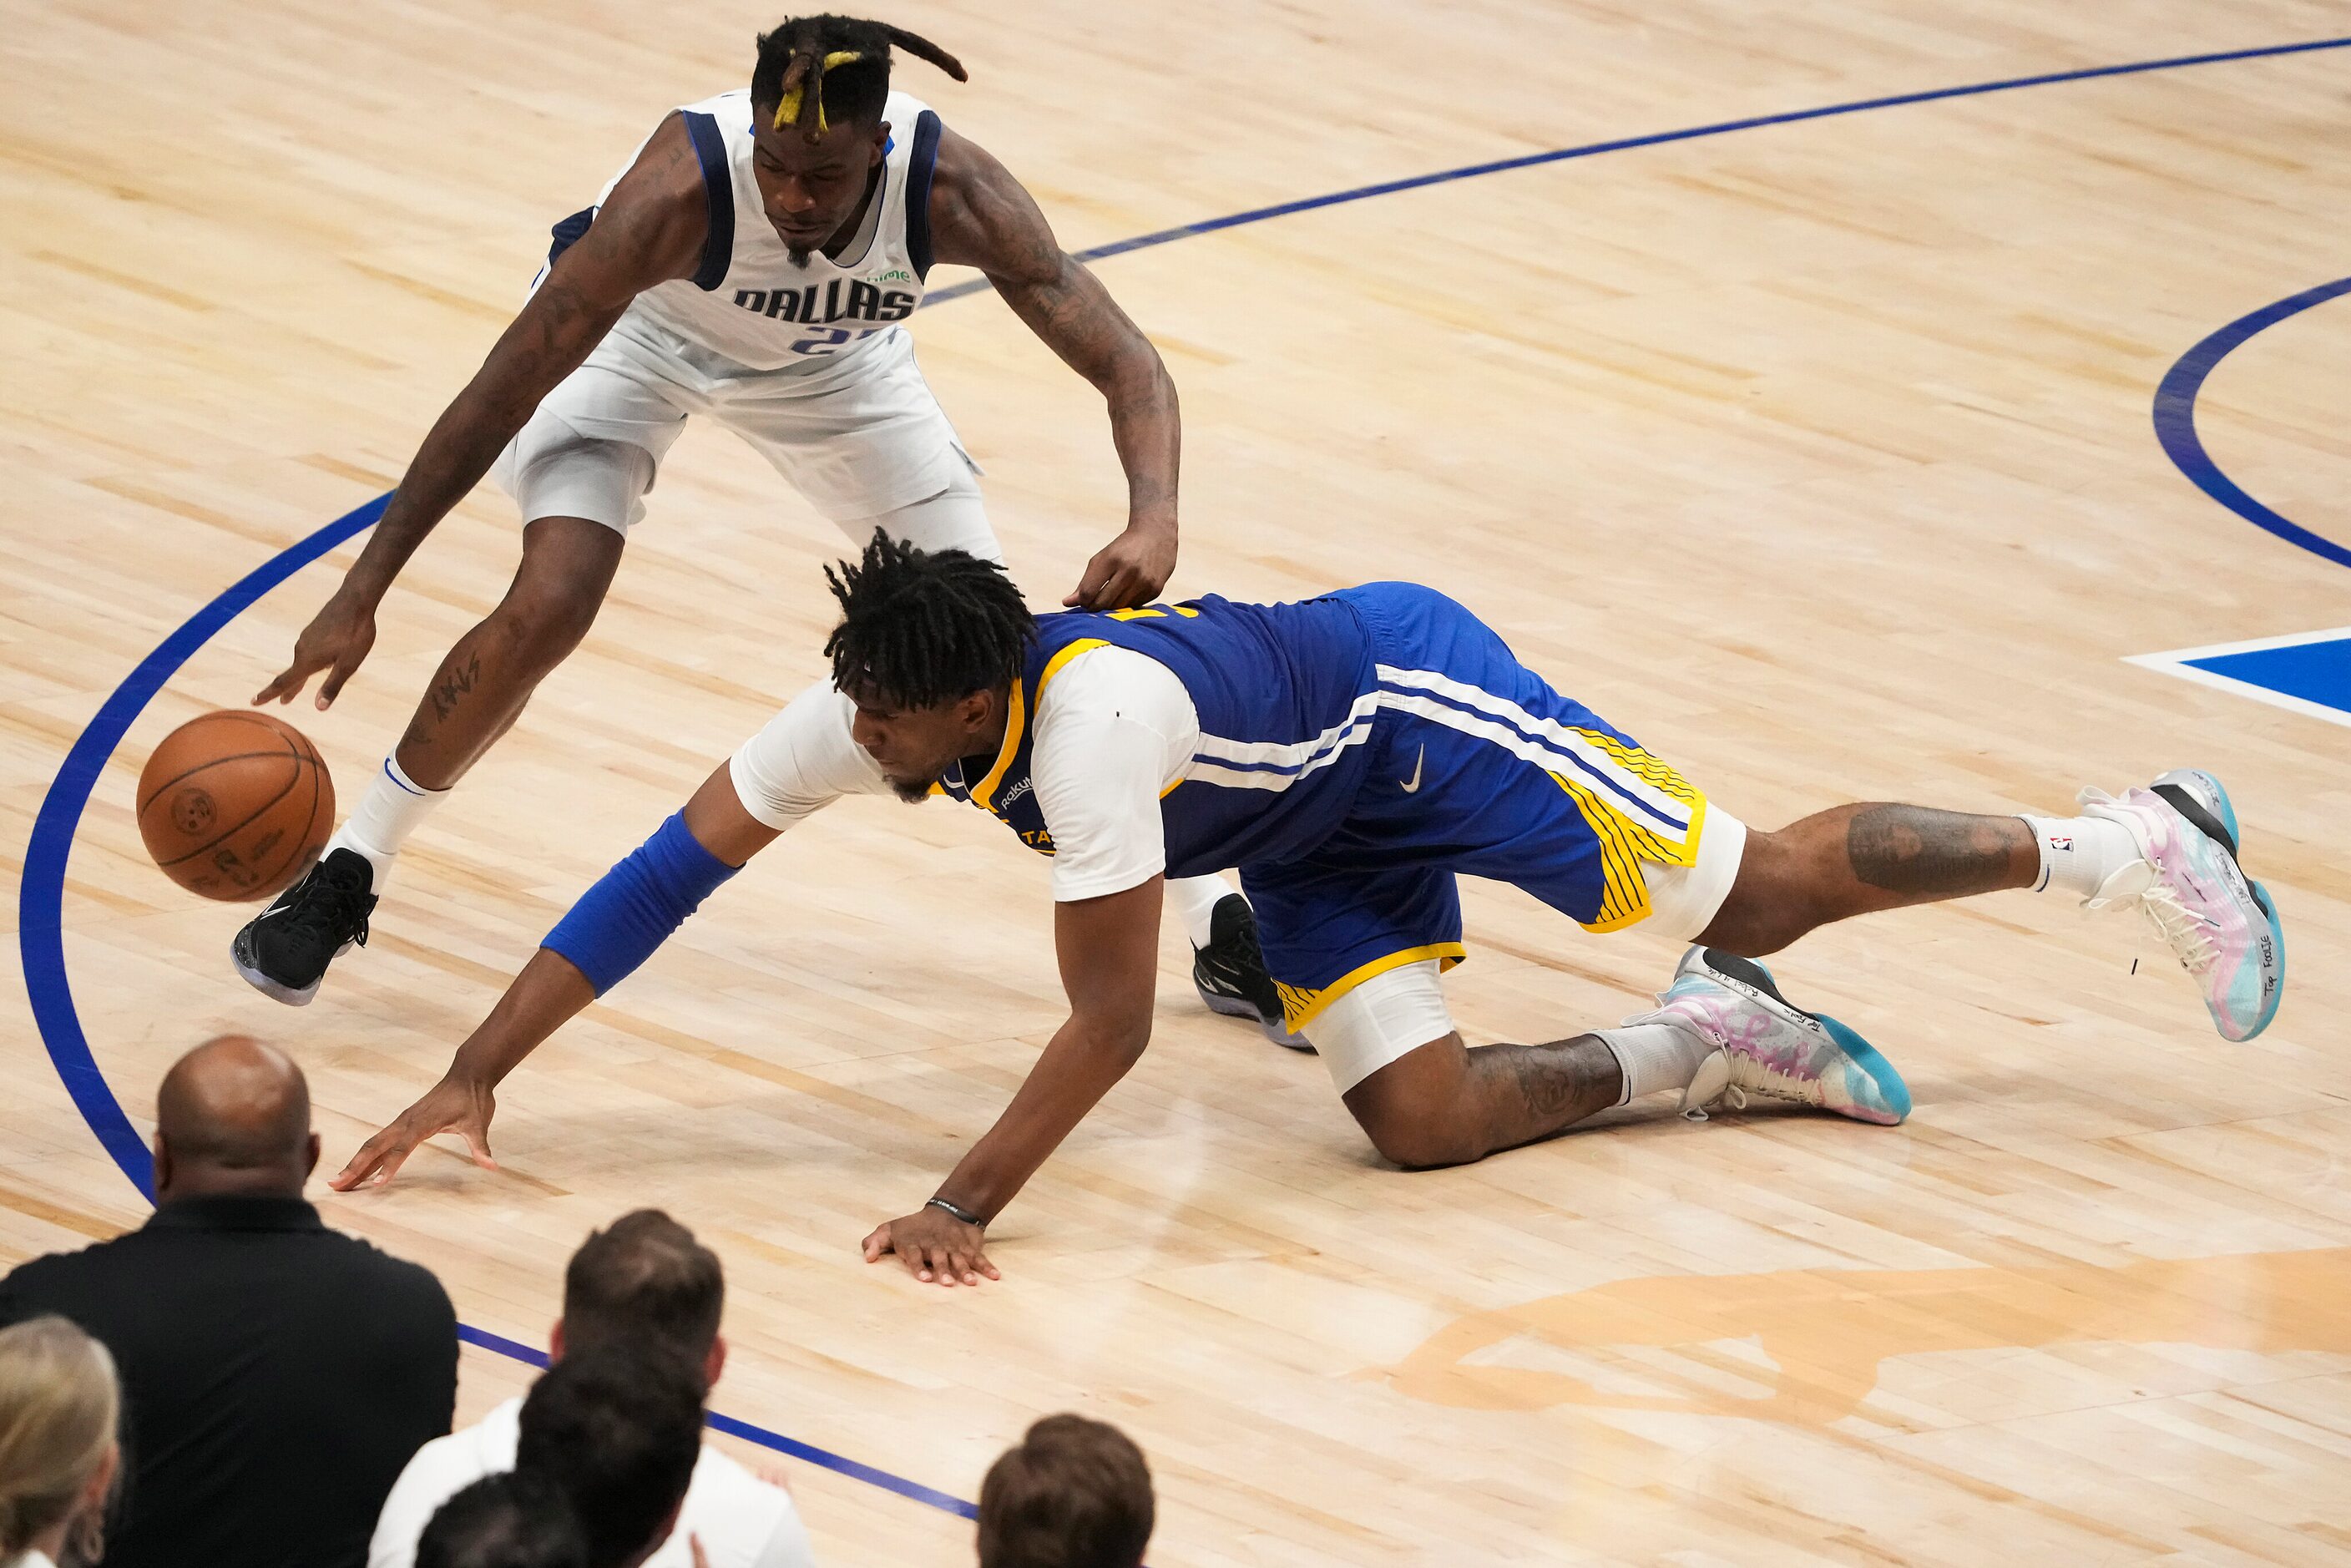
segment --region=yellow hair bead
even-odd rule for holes
[[[859,61],[865,57],[861,50],[835,50],[825,55],[814,72],[818,85],[817,108],[817,131],[820,133],[830,130],[822,103],[821,84],[823,72],[840,66]],[[803,85],[796,84],[781,92],[772,128],[778,130],[799,122],[803,101]]]

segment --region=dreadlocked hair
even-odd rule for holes
[[[824,644],[837,686],[852,692],[872,692],[896,706],[932,707],[1016,680],[1035,630],[1035,621],[1001,565],[956,549],[928,552],[878,529],[857,562],[825,567],[825,576],[843,616]]]
[[[923,37],[884,23],[829,14],[788,19],[758,38],[758,54],[750,86],[754,107],[773,106],[770,128],[805,127],[812,137],[827,131],[832,119],[850,123],[878,122],[888,93],[893,45],[938,68],[957,82],[968,80],[964,66],[954,57]]]

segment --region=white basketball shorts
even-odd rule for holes
[[[924,507],[934,518],[956,516],[956,534],[980,536],[917,539],[925,548],[962,547],[1001,559],[977,506],[977,470],[919,371],[908,334],[894,329],[860,346],[854,353],[804,371],[761,372],[717,359],[653,325],[625,316],[584,363],[554,389],[496,462],[492,476],[516,500],[525,522],[549,516],[582,517],[624,533],[645,514],[643,498],[689,415],[705,414],[747,441],[818,510],[855,536],[900,509],[967,491],[969,506]]]

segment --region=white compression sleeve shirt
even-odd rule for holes
[[[1107,646],[1086,651],[1057,673],[1038,701],[1030,767],[1037,801],[1055,846],[1050,882],[1056,902],[1071,902],[1123,892],[1165,873],[1165,849],[1159,798],[1187,773],[1199,737],[1196,708],[1179,678],[1165,665],[1129,649]]]
[[[1166,666],[1128,649],[1102,646],[1076,656],[1048,685],[1034,719],[1031,773],[1037,801],[1056,847],[1050,880],[1056,901],[1075,901],[1124,891],[1164,873],[1166,856],[1158,799],[1187,771],[1198,737],[1196,709],[1180,680]],[[810,686],[737,750],[730,761],[730,780],[745,810],[761,823],[784,831],[841,795],[889,792],[879,765],[852,738],[853,705],[828,682]]]
[[[730,762],[730,778],[738,799],[749,815],[769,827],[783,831],[843,794],[885,793],[891,789],[878,764],[852,738],[854,706],[827,680],[806,689],[736,752]]]

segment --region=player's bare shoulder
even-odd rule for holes
[[[979,267],[992,277],[1041,284],[1058,278],[1065,259],[1046,219],[1030,193],[996,157],[976,142],[942,125],[932,180],[929,214],[936,261]]]
[[[632,294],[660,283],[694,276],[711,225],[704,169],[682,111],[668,113],[613,185],[585,231],[553,264],[550,279],[567,273],[601,294],[621,287]]]

